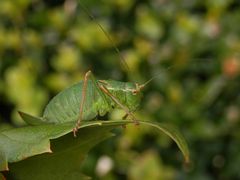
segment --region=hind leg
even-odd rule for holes
[[[107,99],[105,95],[100,88],[97,81],[94,76],[92,72],[89,70],[85,75],[83,85],[80,107],[79,116],[78,122],[77,120],[75,127],[73,129],[73,133],[75,138],[76,136],[76,134],[78,130],[80,127],[81,122],[83,117],[83,111],[84,105],[86,101],[86,98],[92,98],[90,97],[86,97],[87,89],[87,87],[89,79],[92,81],[94,86],[99,93],[103,100],[103,102],[107,103],[110,107],[110,104],[109,104]]]

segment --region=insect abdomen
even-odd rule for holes
[[[49,103],[46,107],[44,111],[43,117],[46,121],[53,122],[61,123],[62,122],[77,121],[79,117],[80,106],[82,97],[82,87],[83,83],[82,81],[70,87],[56,95]],[[84,106],[84,108],[82,120],[92,120],[98,113],[98,109],[95,103],[97,103],[98,102],[100,97],[98,93],[91,82],[88,82],[85,101]]]

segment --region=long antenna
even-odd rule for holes
[[[129,68],[127,64],[125,59],[121,53],[115,42],[113,40],[109,34],[104,28],[96,19],[90,12],[88,8],[80,1],[82,0],[80,0],[78,1],[80,5],[84,11],[90,18],[90,19],[94,21],[105,35],[111,43],[113,47],[119,56],[122,64],[124,65],[127,70],[129,70]]]
[[[152,80],[156,78],[162,74],[162,72],[159,73],[148,80],[143,84],[139,85],[140,89],[144,88],[147,84],[149,84]],[[170,67],[166,68],[166,72],[167,71],[173,67],[174,66],[168,66]]]

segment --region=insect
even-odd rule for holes
[[[96,80],[92,72],[88,71],[85,75],[84,80],[81,81],[73,85],[57,94],[47,105],[41,118],[34,117],[20,111],[20,115],[31,124],[40,123],[54,123],[73,122],[77,122],[73,129],[74,137],[80,126],[82,121],[94,120],[98,115],[102,116],[111,111],[115,108],[120,108],[124,110],[126,114],[123,118],[124,120],[129,116],[133,120],[135,124],[138,124],[138,121],[134,115],[133,112],[137,110],[140,104],[142,96],[142,89],[151,81],[156,77],[152,78],[143,84],[141,84],[130,82],[123,82],[112,80]]]
[[[123,119],[128,116],[137,124],[139,124],[133,113],[139,106],[141,100],[142,94],[141,90],[145,87],[146,83],[141,85],[137,83],[127,82],[123,82],[112,80],[96,80],[92,72],[88,71],[85,75],[84,80],[78,83],[73,85],[61,92],[52,99],[46,107],[43,114],[43,120],[45,121],[57,123],[69,121],[77,121],[75,128],[73,130],[74,136],[76,136],[76,133],[82,121],[93,120],[98,115],[102,116],[109,112],[115,108],[120,108],[124,110],[126,114]]]

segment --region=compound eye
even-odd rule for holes
[[[132,91],[133,95],[137,95],[137,90],[134,90]]]

